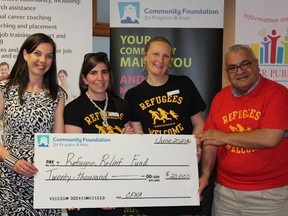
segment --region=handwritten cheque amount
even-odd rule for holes
[[[131,207],[154,206],[186,206],[199,205],[198,184],[198,170],[196,152],[196,142],[193,135],[160,135],[112,134],[108,135],[94,134],[35,134],[35,165],[39,170],[34,180],[34,208],[65,208],[76,207],[80,208],[103,207]]]

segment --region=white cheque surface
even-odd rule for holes
[[[35,177],[34,196],[34,208],[62,208],[77,207],[81,208],[96,207],[130,207],[153,206],[178,206],[199,205],[198,184],[198,170],[196,152],[196,142],[193,135],[136,135],[112,134],[108,135],[94,134],[35,134],[35,166],[40,170]]]

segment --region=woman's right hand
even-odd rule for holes
[[[15,164],[13,168],[14,172],[18,173],[19,174],[27,177],[31,177],[37,174],[38,170],[34,165],[25,160],[18,160]]]

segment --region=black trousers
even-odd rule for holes
[[[89,208],[85,209],[82,209],[79,211],[76,210],[70,211],[67,210],[69,216],[122,216],[123,214],[123,208],[117,208],[114,210],[104,210],[97,208]]]

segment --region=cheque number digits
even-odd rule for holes
[[[72,196],[71,195],[70,200],[105,200],[105,196]]]

